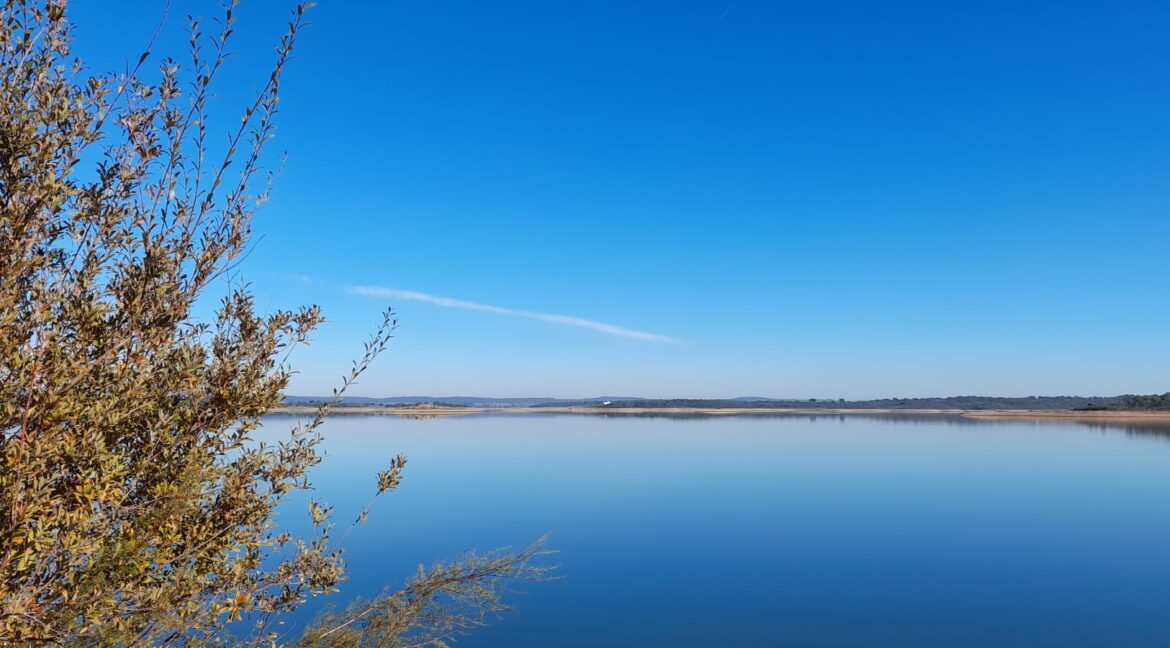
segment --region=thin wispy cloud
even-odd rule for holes
[[[375,286],[356,286],[347,290],[352,294],[372,297],[416,301],[444,307],[538,320],[550,323],[587,329],[619,337],[652,342],[677,343],[682,341],[669,336],[635,330],[601,322],[570,316],[515,309],[433,295],[425,293]]]

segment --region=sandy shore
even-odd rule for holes
[[[369,415],[373,414],[382,415],[392,415],[411,418],[470,415],[490,411],[506,411],[486,408],[460,407],[414,407],[410,406],[398,407],[362,406],[340,406],[332,409],[329,415]],[[307,415],[313,415],[318,409],[312,406],[290,405],[292,406],[279,406],[270,410],[268,414]]]
[[[1170,411],[1081,411],[1059,410],[956,410],[934,409],[859,409],[837,408],[672,408],[602,407],[443,407],[425,406],[419,407],[342,406],[333,409],[332,415],[364,414],[382,414],[415,418],[426,418],[491,413],[524,414],[556,413],[594,415],[698,415],[721,416],[834,415],[876,416],[889,415],[938,415],[961,416],[980,419],[1055,419],[1106,422],[1137,422],[1170,421]],[[272,410],[271,414],[312,414],[316,408],[307,406],[281,406]]]
[[[713,415],[757,415],[868,414],[933,414],[962,415],[964,410],[947,410],[847,409],[815,408],[703,408],[665,407],[661,408],[639,407],[610,407],[590,406],[568,407],[559,406],[541,407],[418,407],[411,406],[388,407],[362,405],[335,407],[331,413],[336,415],[355,414],[384,414],[402,416],[435,415],[461,415],[485,413],[528,414],[548,414],[552,413],[602,415],[634,415],[657,414],[685,415],[690,414]],[[310,414],[316,411],[314,407],[304,406],[280,406],[270,411],[274,414]]]

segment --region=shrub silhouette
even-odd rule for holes
[[[323,319],[317,307],[259,315],[246,286],[235,280],[211,321],[198,321],[191,309],[215,279],[225,276],[246,250],[253,216],[271,184],[261,154],[272,136],[282,75],[304,24],[306,4],[294,7],[287,32],[277,41],[275,63],[218,158],[210,153],[207,115],[213,80],[224,63],[235,21],[232,3],[211,36],[192,18],[188,64],[162,58],[155,82],[144,81],[149,51],[125,74],[89,76],[72,54],[64,1],[10,0],[0,10],[0,548],[0,645],[273,645],[287,640],[275,632],[276,621],[314,595],[335,591],[346,574],[342,554],[332,546],[328,506],[312,502],[312,536],[296,539],[274,527],[273,511],[290,492],[308,487],[307,473],[318,461],[319,430],[329,403],[275,446],[252,441],[262,415],[278,404],[291,372],[285,358]],[[517,552],[473,556],[419,571],[403,588],[321,618],[293,644],[319,646],[437,644],[502,608],[496,593],[506,579],[544,573],[528,561],[542,552],[536,546]],[[394,332],[394,315],[389,311],[334,399],[381,353]],[[400,456],[370,482],[375,495],[397,487],[406,460]]]

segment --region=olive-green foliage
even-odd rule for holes
[[[1170,393],[1145,395],[1126,395],[1109,399],[1098,399],[1091,405],[1079,408],[1085,410],[1149,411],[1163,411],[1170,410]]]
[[[304,21],[306,5],[297,6],[276,48],[275,64],[219,156],[211,155],[206,115],[214,77],[227,58],[235,11],[231,2],[212,36],[192,19],[189,63],[163,58],[154,72],[147,53],[122,74],[90,76],[72,54],[64,0],[7,0],[0,11],[0,645],[175,645],[299,643],[316,646],[435,644],[501,608],[495,595],[503,578],[540,574],[528,563],[537,549],[466,559],[419,572],[404,588],[323,618],[301,639],[275,633],[280,617],[314,595],[334,591],[345,576],[342,554],[332,545],[328,506],[315,502],[310,506],[315,532],[297,539],[273,527],[273,510],[291,491],[308,487],[307,471],[319,461],[317,431],[328,405],[275,446],[251,441],[263,415],[278,402],[291,373],[284,359],[323,320],[317,307],[261,314],[231,271],[246,250],[252,217],[268,191],[262,152],[273,131],[280,80]],[[337,395],[384,349],[395,324],[389,312]],[[230,287],[212,322],[198,321],[191,308],[213,285]],[[406,458],[398,457],[370,482],[375,495],[398,485]]]

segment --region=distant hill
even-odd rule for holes
[[[1126,395],[1111,399],[1107,402],[1100,402],[1077,408],[1078,409],[1091,411],[1095,410],[1102,411],[1163,411],[1170,410],[1170,393],[1158,395]]]
[[[561,399],[549,397],[529,397],[511,398],[454,396],[344,397],[342,405],[402,406],[429,403],[468,407],[598,406],[608,402],[630,407],[649,408],[762,408],[777,409],[806,408],[865,409],[940,409],[973,410],[1011,409],[1020,410],[1113,410],[1170,409],[1170,395],[1156,396],[1121,395],[1117,396],[1038,396],[1016,397],[960,396],[927,398],[899,398],[849,401],[844,399],[783,399],[749,396],[726,399],[649,399],[633,397],[605,396],[581,399]],[[306,405],[324,402],[326,397],[302,396],[285,396],[284,403],[290,405]]]

